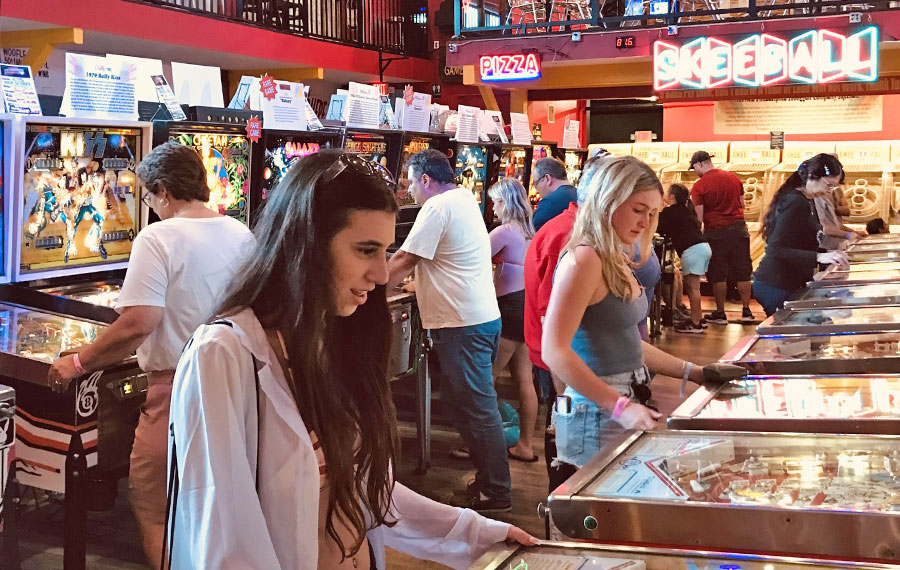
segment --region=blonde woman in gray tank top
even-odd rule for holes
[[[585,188],[579,191],[579,208],[571,238],[557,268],[542,337],[542,356],[553,374],[568,385],[563,395],[567,404],[554,410],[559,461],[579,468],[598,451],[609,432],[621,429],[654,429],[661,418],[660,413],[648,407],[650,370],[673,377],[682,377],[700,384],[703,378],[702,368],[672,356],[641,340],[636,325],[646,314],[646,300],[632,270],[631,260],[622,251],[622,246],[630,245],[640,249],[645,257],[655,230],[664,190],[653,170],[636,158],[627,156],[606,160]]]

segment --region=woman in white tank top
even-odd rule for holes
[[[158,569],[165,521],[167,429],[172,378],[183,347],[195,329],[211,317],[244,254],[252,246],[252,236],[246,226],[206,207],[209,196],[204,165],[194,149],[170,142],[152,149],[136,170],[144,190],[141,200],[163,220],[143,229],[134,241],[127,274],[116,306],[121,315],[98,339],[75,354],[61,357],[51,367],[49,379],[55,390],[64,391],[71,380],[80,375],[107,367],[137,352],[139,365],[150,377],[150,385],[135,436],[129,479],[131,501],[142,537],[145,553],[153,566]]]

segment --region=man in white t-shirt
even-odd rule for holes
[[[389,286],[394,286],[414,269],[417,299],[424,327],[429,329],[433,344],[432,356],[436,358],[445,398],[451,404],[450,408],[476,469],[475,484],[452,500],[453,504],[483,512],[505,512],[511,509],[510,479],[506,445],[492,377],[492,363],[498,347],[501,323],[493,284],[490,241],[479,207],[472,192],[456,185],[452,167],[444,154],[431,148],[413,155],[406,164],[411,194],[422,207],[408,236],[389,264]]]

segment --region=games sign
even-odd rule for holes
[[[182,145],[192,147],[200,156],[207,173],[207,183],[210,189],[210,196],[207,207],[222,214],[234,217],[243,223],[247,223],[247,196],[250,180],[250,144],[246,137],[231,133],[173,133],[169,139]]]
[[[753,88],[777,85],[803,84],[807,85],[840,82],[872,82],[878,80],[878,61],[879,33],[877,26],[871,25],[854,31],[810,30],[804,31],[761,33],[745,36],[698,37],[681,40],[656,40],[653,47],[654,91],[735,87]]]
[[[135,166],[141,159],[141,130],[110,127],[86,127],[47,125],[28,123],[25,138],[22,241],[20,261],[21,271],[66,267],[71,265],[128,259],[137,229],[137,211]]]
[[[541,77],[541,63],[536,53],[520,54],[498,55],[482,55],[479,63],[480,75],[482,82],[489,82],[537,79]]]

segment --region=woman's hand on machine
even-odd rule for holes
[[[817,254],[816,259],[818,263],[825,264],[834,264],[841,268],[849,268],[849,263],[848,258],[846,253],[842,251],[833,250]]]
[[[656,428],[656,422],[662,418],[662,414],[638,403],[629,401],[625,406],[618,418],[613,418],[626,429],[637,430],[651,430]]]
[[[534,546],[539,545],[541,541],[520,528],[512,525],[509,528],[506,540],[510,541],[514,541],[524,546]]]

